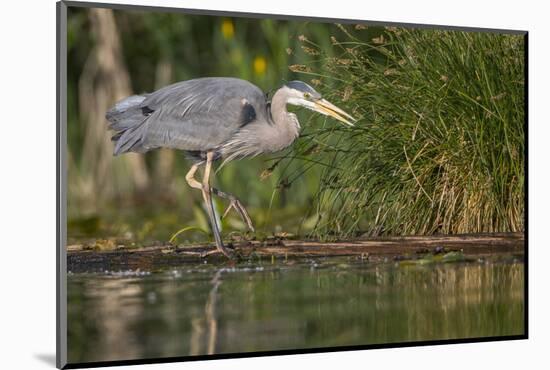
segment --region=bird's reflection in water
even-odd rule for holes
[[[212,354],[216,353],[216,348],[218,328],[218,323],[216,315],[216,307],[218,295],[218,289],[222,282],[221,278],[222,270],[218,270],[211,280],[211,289],[204,308],[204,318],[195,317],[191,321],[191,326],[192,328],[190,344],[190,355],[197,355],[204,354],[201,344],[205,342],[206,339],[207,354]],[[206,328],[207,337],[204,339],[205,331],[205,326]]]

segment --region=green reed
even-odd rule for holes
[[[352,113],[358,120],[354,128],[344,128],[328,122],[305,131],[291,156],[314,158],[324,164],[315,204],[318,217],[314,235],[327,238],[333,235],[340,237],[366,232],[370,235],[389,234],[422,234],[521,231],[524,226],[524,150],[525,146],[524,107],[524,36],[489,33],[406,29],[393,27],[370,29],[359,26],[340,26],[342,35],[332,38],[333,48],[330,55],[303,36],[302,42],[316,60],[308,65],[291,67],[318,87],[328,98]]]

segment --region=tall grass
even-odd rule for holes
[[[304,46],[313,50],[317,59],[313,64],[302,68],[304,78],[309,77],[329,99],[351,111],[359,120],[354,129],[342,128],[327,121],[324,127],[311,129],[304,134],[291,156],[313,156],[325,164],[316,203],[318,220],[315,230],[317,236],[349,236],[361,231],[372,235],[387,234],[419,234],[523,231],[524,205],[524,45],[522,36],[487,33],[387,28],[372,38],[372,30],[359,26],[340,26],[342,34],[331,39],[338,56],[330,56],[303,37]]]

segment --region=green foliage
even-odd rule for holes
[[[324,48],[315,48],[323,62],[308,73],[318,74],[320,83],[334,89],[328,98],[351,110],[359,120],[353,129],[328,125],[306,132],[295,150],[298,156],[315,151],[315,159],[325,163],[317,199],[318,221],[314,232],[318,237],[347,236],[362,230],[372,234],[414,234],[523,231],[524,206],[524,45],[522,36],[487,33],[386,28],[372,38],[372,30],[359,25],[354,28],[340,26],[343,41],[332,38],[335,56],[326,54]]]

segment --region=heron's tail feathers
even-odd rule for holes
[[[116,132],[111,139],[115,142],[114,155],[132,151],[139,152],[144,151],[140,146],[143,137],[144,125],[143,125],[147,118],[144,114],[140,105],[145,100],[146,96],[139,95],[136,95],[125,98],[114,105],[106,114],[106,118],[109,122],[109,128]]]

